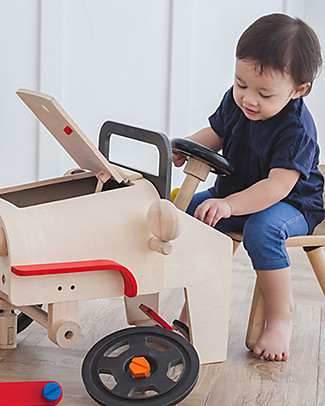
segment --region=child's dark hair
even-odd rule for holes
[[[302,84],[308,82],[312,84],[320,69],[322,64],[321,47],[317,36],[310,26],[298,18],[292,18],[284,14],[270,14],[260,18],[247,28],[241,36],[238,42],[236,50],[236,58],[241,59],[246,59],[255,62],[262,72],[266,69],[270,68],[291,75],[297,87]],[[312,86],[310,86],[304,95],[305,97],[310,91]]]

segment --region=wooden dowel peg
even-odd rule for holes
[[[149,241],[149,248],[152,250],[164,255],[169,255],[172,251],[172,244],[169,242],[165,242],[155,237],[152,237]]]
[[[63,302],[59,303],[52,303],[48,305],[48,336],[51,341],[63,348],[67,349],[72,348],[77,345],[80,340],[81,336],[81,329],[78,323],[78,302]]]
[[[11,349],[16,348],[17,344],[17,315],[9,310],[4,310],[0,315],[0,349]]]

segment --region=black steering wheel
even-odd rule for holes
[[[176,153],[202,161],[211,167],[211,172],[220,175],[230,175],[233,171],[233,167],[223,156],[204,146],[195,142],[185,139],[179,138],[175,138],[171,141],[171,145],[173,153]]]

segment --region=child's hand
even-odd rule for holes
[[[208,225],[214,227],[221,218],[229,218],[232,213],[231,207],[228,202],[224,199],[218,199],[215,198],[211,199],[207,199],[197,207],[195,212],[194,217]]]
[[[172,161],[176,167],[180,167],[185,163],[186,159],[187,158],[183,155],[175,153],[173,153],[172,157]]]

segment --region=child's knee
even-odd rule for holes
[[[279,228],[267,219],[262,216],[251,216],[245,224],[243,232],[243,241],[244,247],[252,261],[254,269],[259,270],[265,270],[278,269],[289,266],[289,261],[285,246],[285,240],[283,234],[279,230]]]
[[[263,216],[251,216],[245,224],[243,231],[244,245],[246,250],[254,249],[260,247],[268,246],[273,243],[279,240],[279,229],[270,222],[269,219],[265,219],[261,218]]]

